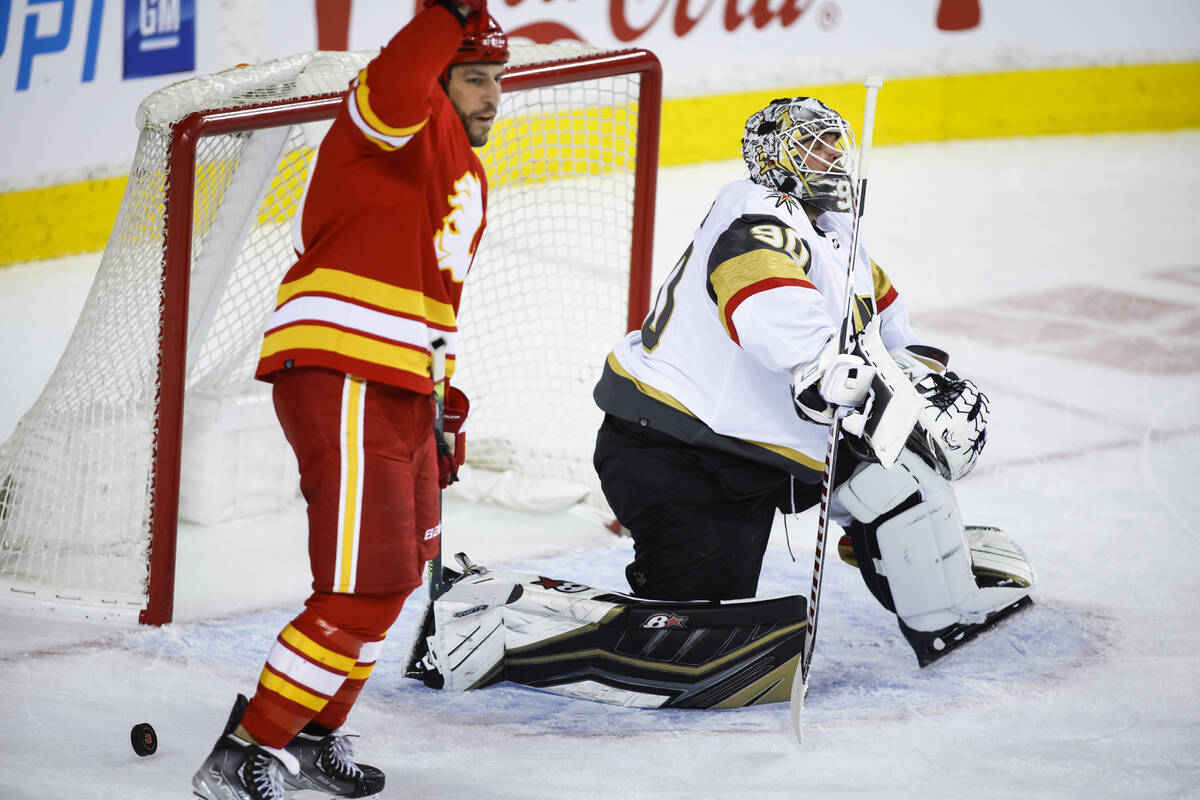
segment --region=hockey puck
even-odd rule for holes
[[[158,743],[155,729],[148,723],[139,723],[131,729],[130,737],[133,749],[139,756],[144,757],[152,755],[156,752]]]

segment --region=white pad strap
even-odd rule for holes
[[[1028,587],[978,587],[973,574],[971,557],[952,487],[916,454],[906,450],[900,454],[896,468],[888,470],[877,464],[864,464],[834,492],[839,504],[858,521],[872,526],[881,558],[875,569],[887,578],[896,613],[911,629],[927,631],[937,630],[956,623],[982,621],[981,616],[1028,594]],[[921,498],[916,505],[892,516],[887,514],[915,493]]]

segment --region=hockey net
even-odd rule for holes
[[[41,396],[0,449],[0,591],[35,604],[74,604],[97,616],[132,616],[156,625],[172,619],[177,517],[209,524],[298,502],[296,464],[274,420],[268,387],[252,378],[277,287],[293,259],[291,227],[311,158],[351,78],[374,56],[372,52],[316,52],[184,81],[152,94],[138,110],[139,141],[118,218],[86,303],[66,350]],[[642,319],[648,300],[661,79],[657,60],[650,53],[561,46],[514,46],[497,125],[481,154],[489,177],[488,229],[466,286],[458,323],[463,333],[455,382],[471,396],[467,465],[486,473],[568,483],[583,501],[603,505],[590,460],[599,415],[590,396],[609,347]]]

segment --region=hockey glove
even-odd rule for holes
[[[952,370],[944,374],[930,373],[913,385],[923,401],[917,424],[908,438],[907,447],[917,453],[946,480],[957,480],[971,472],[986,442],[986,430],[989,418],[989,400],[971,380],[961,378]]]
[[[835,339],[831,338],[818,358],[813,362],[797,366],[793,371],[793,396],[797,413],[804,419],[823,424],[831,424],[835,418],[844,416],[854,409],[862,406],[866,400],[876,369],[857,355],[850,353],[839,353]]]
[[[447,389],[443,406],[443,440],[437,443],[440,488],[445,489],[458,480],[457,470],[465,461],[465,434],[462,429],[469,412],[469,402],[466,394],[456,387],[451,386]]]

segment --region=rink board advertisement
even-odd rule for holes
[[[1070,108],[1036,114],[1007,113],[1007,120],[986,119],[1007,92],[1018,91],[1098,106],[1138,104],[1148,85],[1159,101],[1149,112],[1122,116],[1141,129],[1196,126],[1200,58],[1200,5],[1186,0],[1152,0],[1134,5],[1118,0],[921,0],[899,3],[888,0],[491,0],[490,9],[515,42],[578,42],[608,48],[645,48],[662,61],[664,81],[662,164],[728,158],[730,132],[744,120],[745,109],[776,95],[815,91],[858,105],[863,74],[879,73],[888,81],[892,99],[933,107],[932,113],[910,115],[909,128],[891,131],[882,116],[878,144],[979,136],[1098,131],[1115,123]],[[87,184],[81,203],[107,197],[88,218],[111,218],[136,143],[135,112],[140,101],[159,87],[199,74],[319,48],[376,49],[411,17],[420,0],[351,0],[347,14],[340,3],[303,0],[0,0],[0,204],[0,234],[44,198],[23,195],[50,186]],[[11,244],[0,246],[0,264],[21,259]],[[56,253],[50,245],[24,253],[36,258]],[[1016,85],[994,80],[995,75],[1019,75]],[[90,248],[79,243],[56,252]]]

